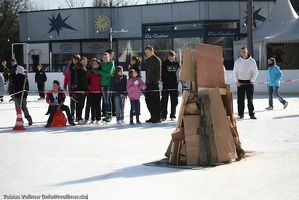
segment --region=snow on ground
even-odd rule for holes
[[[20,198],[35,199],[57,199],[61,198],[70,199],[70,196],[53,196],[57,195],[77,195],[82,199],[100,200],[113,199],[173,199],[203,200],[208,199],[289,199],[299,199],[299,133],[298,129],[299,107],[299,96],[284,96],[289,103],[289,107],[283,111],[281,104],[275,98],[273,111],[266,111],[268,99],[266,95],[256,95],[254,102],[257,120],[250,120],[248,115],[245,115],[245,119],[237,123],[242,146],[246,150],[255,152],[252,156],[237,162],[210,168],[201,168],[197,170],[154,167],[142,165],[145,163],[162,159],[170,140],[170,135],[175,127],[175,122],[169,120],[160,124],[153,124],[143,123],[139,125],[116,125],[115,120],[111,124],[95,126],[90,125],[45,129],[47,105],[41,101],[37,101],[38,96],[28,96],[28,107],[34,123],[30,128],[24,117],[26,131],[12,131],[16,121],[16,115],[13,103],[8,102],[8,96],[0,106],[0,199],[15,199]],[[149,116],[143,96],[141,102],[142,109],[141,121],[144,122]],[[127,101],[125,116],[128,122],[129,110],[129,101]],[[234,107],[236,113],[236,100],[234,100]],[[68,99],[65,104],[69,105]]]

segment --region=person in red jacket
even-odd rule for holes
[[[101,86],[101,75],[90,71],[88,74],[89,94],[91,110],[91,122],[89,123],[93,124],[96,119],[96,123],[98,123],[100,121],[101,117],[101,98],[102,96],[101,91],[102,93]],[[101,62],[100,60],[93,60],[92,64],[92,68],[96,70],[97,71],[99,70]]]
[[[60,87],[60,85],[59,81],[55,80],[53,82],[53,89],[47,93],[46,99],[46,103],[49,104],[48,112],[50,115],[45,126],[45,128],[51,127],[51,124],[53,120],[55,114],[57,110],[61,109],[61,110],[66,112],[68,119],[69,124],[71,125],[75,125],[75,124],[70,113],[70,110],[68,106],[64,105],[64,103],[66,96],[64,92]]]
[[[76,104],[76,103],[74,99],[73,100],[73,96],[75,96],[75,68],[77,64],[78,64],[80,59],[80,55],[78,54],[74,54],[72,57],[70,65],[66,68],[63,87],[65,91],[69,90],[69,96],[71,97],[70,106],[70,110],[73,121],[75,119],[74,114],[75,116]]]

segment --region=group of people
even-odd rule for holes
[[[180,66],[175,57],[175,52],[171,51],[167,54],[167,58],[163,62],[155,55],[153,46],[147,46],[145,49],[146,60],[145,61],[145,84],[141,78],[141,60],[136,56],[132,56],[128,68],[128,78],[124,73],[123,67],[119,66],[115,67],[113,50],[109,49],[104,53],[101,59],[92,58],[90,64],[85,56],[82,57],[78,54],[74,54],[71,59],[70,63],[64,71],[64,78],[63,89],[58,80],[54,80],[52,90],[48,92],[45,98],[44,89],[47,77],[40,64],[36,69],[35,81],[39,91],[40,99],[46,99],[46,103],[49,105],[48,110],[49,117],[45,127],[50,127],[56,112],[59,109],[66,112],[69,124],[74,126],[76,121],[78,125],[87,124],[91,115],[90,123],[111,122],[113,110],[115,110],[116,124],[122,124],[126,123],[124,119],[124,110],[126,99],[129,98],[131,106],[130,113],[130,124],[140,124],[140,98],[142,93],[144,93],[146,104],[151,117],[145,122],[152,123],[160,123],[166,120],[168,116],[173,121],[176,117],[176,108],[178,104],[178,98],[179,94],[178,89]],[[249,55],[246,47],[241,47],[241,56],[235,62],[233,71],[233,75],[237,88],[237,93],[238,115],[240,119],[244,118],[245,100],[245,95],[247,96],[248,108],[250,119],[257,119],[254,112],[253,98],[254,88],[254,83],[258,75],[258,69],[255,60]],[[32,125],[32,119],[28,111],[26,98],[29,90],[28,78],[22,66],[17,65],[16,60],[12,58],[11,63],[11,68],[7,69],[6,65],[6,61],[2,61],[0,69],[0,99],[3,99],[4,92],[1,88],[1,84],[8,83],[9,92],[15,102],[16,112],[21,107],[29,125]],[[288,106],[288,102],[281,97],[278,93],[282,73],[274,58],[268,58],[268,72],[267,83],[269,98],[269,106],[266,110],[273,110],[273,94],[275,94],[283,105],[284,110]],[[70,99],[70,107],[64,104],[66,97],[65,91],[68,91]],[[168,102],[170,96],[170,113],[168,113]],[[163,84],[162,92],[160,91],[160,80]],[[83,120],[83,110],[85,106],[85,115]],[[136,121],[133,120],[135,115]]]
[[[241,56],[235,61],[233,71],[233,75],[237,88],[238,117],[242,120],[244,118],[245,100],[245,93],[247,98],[247,103],[249,114],[250,119],[257,119],[254,112],[253,98],[254,90],[254,83],[258,75],[258,69],[255,60],[248,54],[248,50],[246,47],[242,47],[240,52]],[[264,109],[269,110],[273,110],[273,94],[277,96],[278,100],[283,104],[283,109],[286,109],[288,105],[287,101],[283,99],[283,97],[279,95],[278,90],[280,86],[280,81],[283,74],[282,73],[279,66],[277,66],[275,58],[270,58],[267,60],[268,64],[267,87],[268,87],[268,100],[269,106]]]
[[[124,70],[122,66],[116,66],[113,59],[114,53],[112,49],[109,49],[103,54],[102,59],[91,58],[91,67],[88,66],[88,59],[77,54],[72,55],[71,62],[64,72],[65,77],[62,91],[60,84],[56,79],[53,83],[53,89],[47,94],[46,101],[49,105],[48,113],[50,114],[49,118],[45,127],[50,127],[57,108],[66,111],[68,118],[69,124],[75,125],[74,120],[79,125],[86,124],[91,116],[89,123],[110,122],[113,115],[113,110],[115,110],[116,124],[122,124],[126,123],[124,119],[124,111],[126,99],[129,98],[131,107],[130,109],[129,124],[140,124],[140,98],[142,93],[144,93],[147,106],[151,116],[146,122],[155,123],[160,123],[166,119],[169,94],[171,101],[171,107],[170,118],[175,119],[176,109],[178,102],[178,71],[180,66],[176,60],[174,51],[170,51],[166,60],[162,62],[154,53],[154,48],[148,45],[145,49],[146,59],[145,63],[146,67],[146,79],[145,84],[141,78],[141,60],[136,56],[132,56],[128,68],[128,77],[124,74]],[[70,109],[64,105],[65,95],[57,95],[56,93],[63,93],[67,90],[69,91],[70,101]],[[162,100],[160,96],[159,85],[161,80],[163,83]],[[83,118],[83,110],[85,107],[85,114]],[[133,119],[135,115],[136,120]]]

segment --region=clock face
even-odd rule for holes
[[[94,26],[97,31],[104,32],[108,30],[109,30],[109,29],[111,25],[110,19],[106,16],[105,15],[101,15],[97,17],[94,22]]]

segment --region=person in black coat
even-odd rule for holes
[[[8,78],[9,82],[8,87],[9,94],[12,94],[13,92],[12,86],[12,82],[13,80],[16,75],[16,69],[18,65],[16,59],[12,58],[14,59],[11,59],[11,67],[9,67],[9,74]],[[12,96],[12,98],[8,101],[12,101],[14,100],[14,96]]]
[[[85,102],[86,95],[85,92],[86,92],[89,90],[88,81],[87,73],[88,75],[87,66],[88,61],[86,57],[81,57],[80,61],[81,62],[77,64],[75,68],[75,84],[76,98],[78,102],[76,106],[76,115],[78,122],[79,125],[83,125],[84,123],[82,116],[82,114]]]
[[[37,100],[45,99],[45,94],[44,92],[45,88],[45,84],[47,80],[47,77],[45,72],[42,68],[42,65],[39,64],[37,67],[37,70],[35,76],[35,82],[38,88],[38,90],[40,98]]]
[[[162,121],[165,121],[167,118],[167,114],[168,114],[167,110],[168,106],[168,101],[170,95],[171,108],[170,113],[170,117],[173,121],[176,117],[176,108],[178,104],[178,95],[179,97],[178,88],[178,71],[180,67],[179,63],[175,60],[175,52],[171,50],[168,54],[168,55],[166,60],[162,62],[162,76],[163,88],[161,102],[162,106],[161,113],[162,117]]]
[[[12,80],[11,81],[11,91],[14,97],[15,105],[16,112],[18,112],[19,108],[21,108],[23,112],[25,117],[28,121],[29,126],[31,126],[33,122],[28,110],[27,105],[27,97],[29,88],[28,79],[27,75],[24,72],[24,68],[21,66],[17,66],[16,69],[16,74]]]

